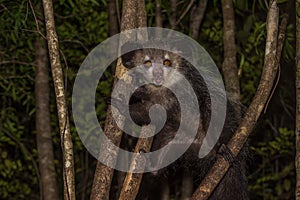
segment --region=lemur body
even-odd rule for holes
[[[122,56],[122,62],[127,68],[132,69],[135,67],[140,67],[132,75],[139,78],[134,80],[148,83],[141,87],[137,88],[131,98],[129,106],[130,114],[133,121],[139,125],[145,125],[150,123],[149,110],[153,105],[158,104],[164,107],[166,111],[167,117],[165,125],[154,138],[152,147],[152,151],[158,150],[169,143],[173,139],[177,132],[181,119],[181,112],[186,112],[191,114],[191,120],[185,124],[186,132],[190,131],[188,127],[198,124],[198,132],[193,143],[184,155],[179,158],[175,163],[165,168],[158,171],[156,176],[161,177],[167,177],[167,181],[173,178],[177,178],[187,171],[194,179],[194,184],[199,184],[210,168],[216,158],[219,147],[223,144],[227,144],[237,126],[237,121],[235,112],[232,102],[228,100],[227,105],[227,114],[224,127],[218,142],[210,153],[205,157],[201,159],[197,156],[202,140],[206,133],[210,121],[211,113],[211,101],[208,89],[201,74],[189,63],[184,59],[174,53],[159,49],[145,48],[147,49],[140,49],[127,53]],[[225,176],[209,200],[223,199],[224,200],[244,200],[248,199],[247,192],[247,183],[242,165],[245,155],[242,153],[237,159],[238,165],[231,168]],[[174,72],[178,72],[184,76],[192,86],[197,98],[199,107],[200,115],[200,119],[195,119],[194,109],[186,110],[182,110],[176,97],[170,88],[180,87],[183,78]],[[157,199],[159,192],[152,192],[161,188],[159,186],[153,188],[149,187],[149,182],[145,181],[141,190],[146,190],[150,191],[149,193],[142,191],[137,199]],[[182,89],[180,94],[184,96],[190,96],[189,91]],[[159,161],[165,158],[162,157],[153,163],[154,166],[160,164]]]

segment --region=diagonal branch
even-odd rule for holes
[[[259,117],[264,107],[269,95],[273,85],[274,80],[276,76],[277,68],[278,67],[276,57],[277,38],[278,24],[278,9],[276,0],[271,0],[270,7],[268,12],[267,25],[267,37],[265,53],[265,58],[264,67],[260,83],[258,89],[254,98],[245,115],[245,116],[236,132],[228,144],[228,148],[231,150],[232,154],[236,157],[242,148]],[[230,167],[229,163],[222,157],[219,157],[207,175],[202,182],[193,195],[191,199],[193,200],[200,199],[208,199],[210,195]]]

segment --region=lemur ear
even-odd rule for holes
[[[136,67],[134,65],[134,56],[142,49],[142,45],[138,43],[134,42],[126,42],[126,43],[122,45],[121,49],[121,53],[122,63],[125,67],[130,68]]]

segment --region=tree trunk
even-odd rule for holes
[[[111,36],[115,35],[119,33],[119,24],[117,10],[118,12],[117,1],[115,0],[109,0],[108,5],[108,9],[109,31],[109,36]],[[116,62],[114,62],[111,64],[112,68],[112,74],[116,73],[115,72]],[[112,49],[111,51],[113,52],[114,50]]]
[[[117,12],[116,0],[109,0],[108,5],[108,10],[109,26],[109,35],[112,36],[118,33],[119,32],[119,28]]]
[[[51,68],[55,91],[56,100],[60,132],[63,157],[63,168],[64,190],[64,199],[69,200],[75,200],[75,183],[73,153],[73,145],[71,137],[68,114],[67,109],[65,92],[62,68],[61,66],[59,52],[58,39],[55,28],[54,16],[53,9],[53,5],[51,0],[43,0],[44,13],[45,19],[48,46]]]
[[[236,60],[236,56],[235,33],[235,28],[234,11],[232,3],[232,0],[222,0],[223,22],[223,34],[224,56],[224,63],[223,61],[222,69],[224,77],[225,85],[227,93],[230,99],[237,103],[241,102],[240,101],[240,91],[238,73]]]
[[[170,0],[171,13],[170,18],[170,23],[171,29],[175,29],[176,19],[177,19],[176,16],[177,16],[176,13],[176,8],[177,0]]]
[[[50,117],[49,104],[49,72],[47,50],[46,52],[44,40],[37,39],[35,42],[36,66],[35,71],[36,71],[35,82],[35,89],[36,111],[36,122],[37,140],[37,144],[39,164],[39,168],[41,180],[41,190],[42,196],[44,200],[48,200],[59,199],[59,195],[58,191],[54,161],[53,149],[51,133]]]
[[[156,4],[155,17],[155,26],[158,27],[162,27],[162,22],[161,7],[161,0],[156,0]]]
[[[124,31],[139,27],[146,27],[146,15],[144,1],[140,0],[123,0],[122,11],[121,31]],[[108,200],[114,169],[107,166],[98,161],[95,173],[93,183],[91,194],[91,200]],[[104,131],[109,139],[117,146],[120,146],[122,135],[122,130],[120,130],[116,124],[112,115],[110,105],[108,108]],[[99,156],[105,156],[109,154],[109,157],[113,159],[112,163],[117,160],[118,150],[110,148],[109,146],[104,146],[107,144],[103,144],[103,147],[101,151]],[[116,68],[115,77],[118,78],[122,77],[125,71],[120,59],[118,59]],[[125,118],[120,115],[118,119],[120,124],[124,124]],[[121,38],[121,42],[125,42],[130,39],[130,40],[134,40],[134,38]],[[123,92],[127,90],[123,87],[124,91]],[[116,93],[120,93],[120,91]]]
[[[200,1],[197,6],[196,2],[192,7],[190,17],[190,21],[191,37],[196,40],[198,39],[199,35],[200,26],[202,22],[206,8],[208,0],[200,0]]]

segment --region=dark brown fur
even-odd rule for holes
[[[224,127],[218,142],[210,153],[202,159],[198,158],[199,143],[194,142],[185,154],[173,164],[160,170],[154,175],[150,173],[144,175],[141,189],[139,194],[138,199],[160,199],[160,190],[161,186],[156,182],[159,180],[161,184],[170,183],[171,191],[174,194],[174,188],[180,185],[180,181],[184,172],[188,172],[194,178],[194,186],[198,185],[211,167],[217,156],[222,156],[217,153],[220,145],[227,144],[237,126],[238,121],[234,107],[234,103],[228,100],[227,107],[227,115]],[[162,129],[154,138],[152,150],[156,150],[168,144],[174,137],[178,128],[180,121],[181,112],[179,104],[174,94],[168,89],[162,86],[157,86],[150,84],[138,88],[132,96],[130,102],[130,115],[135,122],[140,125],[150,124],[149,109],[153,104],[160,104],[166,109],[167,115],[167,121]],[[188,62],[174,54],[169,53],[173,67],[188,79],[197,95],[201,117],[198,121],[200,124],[198,130],[197,138],[204,138],[208,125],[210,121],[210,98],[208,90],[202,77]],[[234,163],[209,199],[212,200],[248,200],[247,189],[247,181],[245,177],[244,163],[246,155],[246,150],[244,149],[233,163]],[[151,59],[158,61],[157,57],[161,56],[166,52],[162,50],[150,49],[139,50],[126,54],[122,57],[123,63],[126,67],[131,68],[139,65],[143,65],[144,57],[147,56]],[[180,80],[175,78],[174,84],[180,84]],[[160,161],[151,161],[154,166]],[[186,132],[191,124],[186,124]],[[185,111],[192,115],[193,111]],[[190,95],[184,93],[186,91],[182,91],[183,95]],[[196,122],[191,120],[190,123]]]

